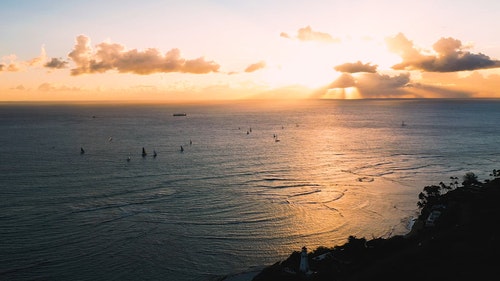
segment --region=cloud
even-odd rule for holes
[[[427,72],[422,74],[418,82],[413,86],[417,89],[426,90],[432,90],[433,87],[450,91],[450,96],[446,97],[462,97],[462,96],[478,98],[490,98],[498,96],[498,93],[496,89],[500,88],[500,75],[496,74],[486,74],[491,72],[481,71],[472,71],[465,76],[462,74],[456,72],[444,73],[435,73]]]
[[[71,70],[71,75],[78,75],[86,73],[102,73],[111,70],[115,70],[121,73],[131,73],[145,75],[155,73],[164,73],[175,72],[199,74],[203,74],[213,72],[218,72],[220,65],[212,61],[207,61],[202,57],[196,59],[188,60],[182,58],[179,49],[173,49],[169,51],[163,56],[158,49],[150,48],[140,52],[136,49],[128,50],[122,45],[114,43],[108,43],[104,42],[97,45],[95,52],[90,45],[90,40],[86,35],[81,35],[76,38],[76,43],[73,50],[67,55],[77,66]]]
[[[404,73],[394,76],[385,75],[377,73],[370,73],[356,74],[344,73],[327,87],[317,93],[316,97],[324,97],[330,90],[334,90],[336,98],[347,98],[346,92],[348,88],[355,89],[356,94],[354,98],[460,98],[483,97],[491,97],[495,95],[491,90],[500,87],[500,75],[492,75],[486,78],[476,73],[467,77],[462,78],[456,73],[446,73],[426,72],[418,82],[411,81],[409,73]],[[484,85],[482,89],[478,89],[477,85]]]
[[[14,90],[23,91],[27,89],[23,86],[25,85],[20,84],[17,86],[9,89],[12,90]]]
[[[39,56],[28,61],[26,64],[31,67],[41,66],[47,59],[46,51],[44,46],[42,44],[41,49],[41,51]]]
[[[288,34],[284,32],[281,32],[280,34],[280,38],[281,37],[289,39],[292,39],[292,37]]]
[[[55,86],[54,88],[50,83],[43,83],[39,85],[38,90],[43,91],[48,91],[55,90]]]
[[[4,71],[13,72],[17,72],[21,70],[21,69],[18,63],[9,63],[11,64],[4,65],[0,65],[0,69]]]
[[[2,61],[4,62],[0,62],[0,72],[5,72],[3,71],[10,72],[16,72],[21,70],[21,67],[19,62],[17,62],[17,58],[16,55],[12,54],[11,55],[2,57]]]
[[[386,39],[386,43],[390,51],[394,52],[400,55],[403,60],[402,62],[391,67],[397,70],[417,70],[433,72],[450,72],[472,70],[494,68],[500,67],[500,61],[494,60],[483,54],[474,54],[464,50],[461,41],[450,37],[439,39],[433,46],[434,54],[426,54],[414,46],[412,41],[408,40],[401,32],[395,36]]]
[[[341,39],[335,38],[333,38],[330,34],[316,31],[313,31],[311,27],[307,26],[299,29],[295,38],[303,42],[312,41],[331,43],[339,43]],[[280,32],[280,37],[286,38],[288,39],[292,39],[292,37],[288,34],[284,32]]]
[[[2,59],[5,63],[0,63],[0,72],[5,71],[15,72],[29,68],[46,67],[55,69],[64,68],[67,66],[68,62],[64,61],[61,59],[53,58],[49,61],[47,61],[47,57],[45,48],[42,44],[40,55],[39,56],[27,61],[18,61],[16,55],[12,55],[3,57]]]
[[[329,89],[338,89],[343,90],[343,98],[345,95],[344,90],[348,88],[356,88],[357,92],[359,98],[383,98],[406,97],[411,96],[411,93],[406,90],[407,86],[410,81],[410,73],[405,73],[395,76],[384,75],[377,73],[365,73],[354,76],[349,73],[344,73],[328,86],[323,93],[318,93],[318,96],[324,95]]]
[[[334,67],[335,70],[340,72],[355,73],[362,72],[375,73],[377,68],[377,65],[371,65],[370,63],[364,64],[362,62],[358,61],[355,63],[347,63],[340,65]]]
[[[66,68],[68,64],[68,62],[61,59],[56,58],[52,58],[52,59],[44,64],[44,67],[56,69],[59,69]]]
[[[253,72],[266,67],[266,63],[264,61],[260,61],[260,62],[255,63],[248,66],[245,70],[245,72]]]
[[[338,77],[335,81],[330,84],[329,88],[344,88],[353,87],[356,85],[356,81],[354,77],[350,74],[346,73],[344,73]]]
[[[405,96],[409,93],[404,89],[410,81],[410,73],[403,73],[396,76],[392,76],[375,73],[367,73],[362,75],[357,79],[356,86],[362,97],[366,98],[383,97],[400,97]]]
[[[80,89],[76,87],[70,87],[63,85],[56,85],[49,83],[43,83],[38,86],[38,91],[47,92],[52,91],[79,91]]]
[[[412,92],[419,93],[423,96],[430,98],[468,98],[472,97],[474,93],[469,91],[456,89],[447,88],[446,86],[431,85],[420,83],[416,83],[414,84],[409,84],[408,87],[411,87]]]

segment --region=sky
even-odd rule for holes
[[[500,98],[500,1],[494,0],[422,0],[418,1],[362,0],[338,1],[254,0],[250,1],[210,0],[157,1],[106,0],[67,1],[53,0],[1,0],[0,8],[0,101],[162,101],[167,102],[248,99],[286,99],[309,98],[351,99],[370,98]]]

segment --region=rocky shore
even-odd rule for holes
[[[306,273],[299,270],[301,261],[300,252],[294,252],[286,259],[265,268],[251,280],[253,281],[332,280],[354,281],[369,280],[496,280],[500,250],[500,233],[498,229],[500,220],[500,171],[493,170],[492,179],[480,182],[473,173],[466,173],[460,185],[457,178],[450,178],[452,183],[426,186],[420,194],[417,203],[421,211],[410,232],[403,236],[395,236],[388,238],[367,239],[350,236],[344,246],[320,247],[308,253],[307,258],[309,269]]]

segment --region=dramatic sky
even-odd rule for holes
[[[405,98],[424,97],[435,98],[500,97],[500,0],[423,0],[419,1],[317,0],[257,0],[247,1],[225,0],[140,0],[101,0],[71,1],[47,0],[1,0],[0,5],[0,101],[79,100],[159,100],[164,101],[211,100],[250,98]]]

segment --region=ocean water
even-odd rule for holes
[[[206,280],[271,264],[306,246],[310,248],[343,244],[349,235],[367,238],[406,234],[408,223],[417,212],[417,196],[424,186],[473,172],[482,180],[487,179],[490,171],[499,168],[500,100],[367,100],[343,101],[319,100],[294,103],[244,101],[202,105],[22,104],[0,103],[0,280]],[[187,116],[172,116],[183,111]],[[141,156],[143,146],[148,154]]]

